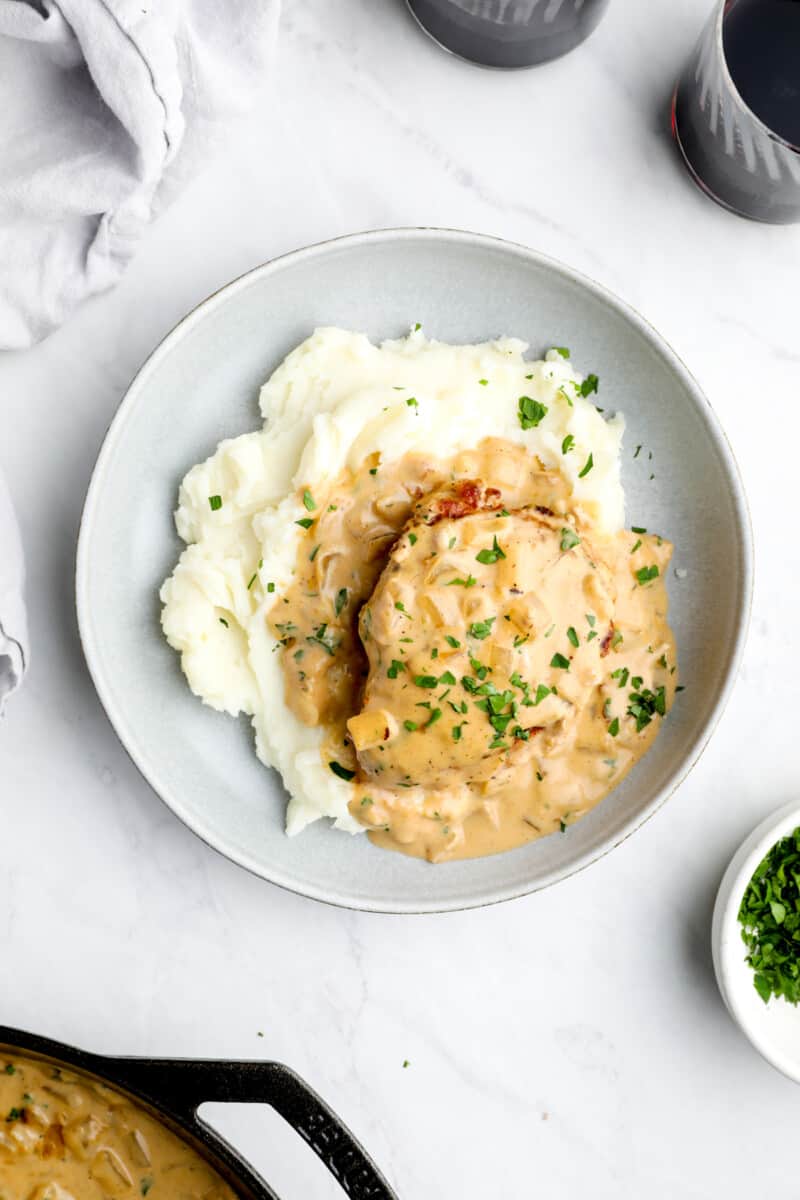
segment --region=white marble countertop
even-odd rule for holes
[[[679,165],[666,126],[669,91],[708,6],[691,0],[616,1],[592,40],[566,59],[536,71],[508,74],[481,71],[446,56],[419,34],[400,0],[286,0],[273,96],[156,226],[122,285],[86,306],[63,330],[33,352],[0,356],[0,399],[6,431],[0,455],[24,529],[34,656],[28,679],[0,730],[3,848],[0,870],[0,1020],[110,1053],[277,1058],[297,1069],[336,1107],[381,1163],[404,1200],[508,1198],[665,1200],[783,1194],[796,1172],[797,1089],[759,1059],[726,1015],[713,980],[708,933],[713,897],[728,856],[757,819],[795,794],[798,774],[796,682],[800,629],[793,586],[800,563],[789,523],[797,480],[800,230],[746,224],[697,194]],[[419,224],[468,228],[528,243],[595,277],[638,307],[675,347],[703,384],[730,437],[750,496],[758,555],[756,602],[746,663],[722,726],[695,771],[665,809],[623,846],[583,874],[544,893],[491,909],[431,918],[393,918],[339,911],[292,896],[251,877],[205,847],[175,819],[139,778],[108,725],[86,672],[76,633],[72,584],[75,541],[84,493],[103,432],[136,366],[186,309],[230,278],[290,248],[356,229]],[[340,1194],[304,1146],[261,1109],[213,1114],[287,1199],[319,1200]]]

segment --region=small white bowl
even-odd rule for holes
[[[766,1005],[754,988],[752,968],[746,962],[747,949],[742,939],[738,914],[742,898],[755,870],[774,844],[800,826],[800,803],[793,801],[771,814],[745,839],[728,866],[717,894],[712,923],[712,948],[715,973],[722,997],[731,1015],[761,1055],[772,1065],[795,1082],[800,1082],[800,1006],[789,1005],[783,998],[772,997]]]

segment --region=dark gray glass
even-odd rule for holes
[[[558,57],[570,51],[590,34],[604,15],[610,0],[408,0],[409,7],[423,29],[444,48],[467,60],[490,67],[509,68],[529,67]]]
[[[715,8],[678,83],[673,102],[672,124],[676,140],[694,181],[714,200],[739,215],[773,223],[800,222],[800,0],[725,0]]]

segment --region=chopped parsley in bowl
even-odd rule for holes
[[[713,964],[721,995],[733,1019],[764,1058],[792,1080],[800,1083],[800,802],[793,801],[766,817],[747,837],[731,860],[719,887],[712,923]]]

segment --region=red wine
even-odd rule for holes
[[[570,51],[590,34],[604,15],[610,0],[500,0],[408,0],[409,7],[421,26],[442,46],[463,58],[487,66],[505,68],[527,67],[556,58]]]
[[[696,182],[710,196],[737,214],[774,223],[800,222],[800,0],[727,0],[714,11],[678,82],[673,103],[673,130],[685,161]]]
[[[753,113],[774,133],[795,146],[800,147],[800,0],[736,0],[723,23],[723,48],[730,75],[741,97]]]

